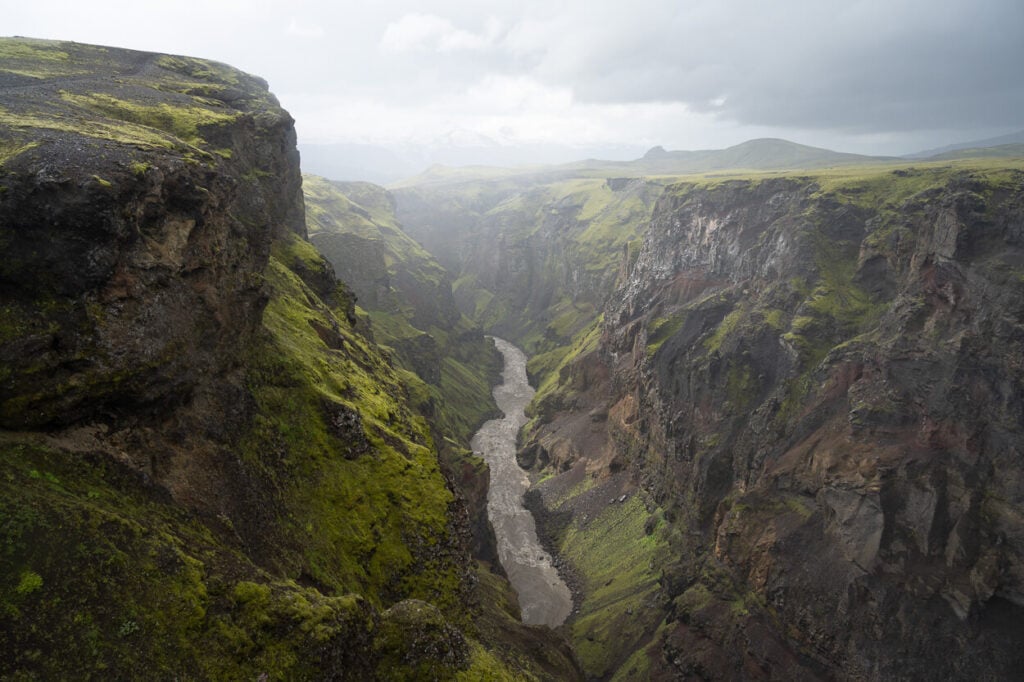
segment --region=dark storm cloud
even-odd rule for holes
[[[582,100],[610,102],[675,101],[745,124],[801,128],[828,128],[862,132],[934,128],[962,128],[1022,125],[1024,116],[1024,3],[1019,0],[818,2],[641,2],[584,15],[576,27],[562,25],[548,35],[563,31],[562,39],[534,49],[537,72],[550,82],[569,84]]]

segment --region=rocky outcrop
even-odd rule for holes
[[[6,72],[0,81],[4,97],[2,144],[7,154],[0,177],[0,234],[5,254],[0,280],[5,308],[0,360],[6,369],[0,385],[0,424],[10,429],[72,423],[98,411],[114,414],[169,399],[186,400],[203,382],[232,370],[237,342],[256,331],[266,299],[258,274],[267,262],[272,238],[291,232],[305,234],[293,123],[258,80],[225,68],[211,71],[202,102],[184,92],[136,85],[140,77],[183,91],[199,85],[188,80],[198,61],[114,51],[106,65],[72,82],[56,78],[27,83]],[[28,51],[62,53],[55,45],[29,43]],[[149,119],[169,130],[138,123]]]
[[[624,461],[676,530],[671,543],[680,559],[664,567],[662,581],[667,630],[647,651],[655,675],[725,679],[811,678],[874,679],[1011,677],[1020,665],[1024,532],[1019,501],[1024,433],[1024,278],[1024,175],[1014,170],[987,173],[910,169],[848,180],[787,179],[672,186],[661,198],[628,279],[607,306],[598,357],[609,370],[605,456]],[[552,453],[559,448],[555,431],[578,417],[556,411],[534,437]],[[578,393],[575,409],[594,410]]]

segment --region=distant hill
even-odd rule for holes
[[[986,157],[991,158],[1016,158],[1024,157],[1024,142],[1019,143],[1004,144],[996,146],[961,148],[927,157],[927,159],[936,161]]]
[[[1016,134],[975,142],[969,146],[957,145],[929,152],[930,156],[912,157],[872,156],[838,152],[775,138],[754,139],[723,149],[669,151],[660,146],[652,147],[640,158],[629,161],[590,159],[559,165],[543,165],[512,167],[488,166],[458,166],[436,165],[419,174],[391,184],[392,189],[430,185],[446,185],[487,180],[514,181],[522,185],[561,181],[576,177],[596,178],[671,176],[725,172],[790,171],[817,170],[886,164],[905,164],[910,160],[928,160],[941,161],[974,158],[1005,158],[1024,157],[1024,131]],[[991,144],[1002,140],[1011,140],[997,145]]]
[[[650,173],[681,173],[704,172],[728,169],[773,170],[822,168],[832,166],[865,164],[891,160],[891,157],[868,156],[838,152],[774,138],[761,138],[747,141],[725,149],[717,150],[682,151],[666,151],[660,147],[653,148],[642,158],[628,164]]]
[[[299,145],[302,167],[305,172],[338,181],[364,181],[380,184],[389,184],[425,171],[434,166],[463,168],[468,167],[514,168],[547,166],[572,163],[582,158],[595,157],[623,160],[633,158],[643,150],[641,146],[627,145],[580,148],[556,144],[504,144],[482,136],[474,136],[465,131],[458,131],[427,142],[406,142],[389,145],[354,143],[303,143]]]
[[[895,157],[869,156],[838,152],[773,138],[761,138],[747,141],[725,149],[711,150],[669,151],[660,146],[651,148],[641,158],[630,161],[614,161],[591,159],[554,166],[540,166],[513,168],[436,166],[419,175],[391,185],[393,188],[430,184],[441,185],[487,178],[491,179],[516,177],[529,182],[549,182],[575,177],[634,177],[664,175],[681,175],[731,170],[762,171],[782,171],[886,163],[900,160]]]
[[[963,156],[947,156],[952,152],[958,152],[964,150],[977,150],[989,148],[1024,144],[1024,129],[1016,132],[996,137],[959,143],[906,155],[904,158],[913,159],[921,159],[937,157],[942,158],[966,158]],[[977,156],[977,153],[971,153],[970,156]]]

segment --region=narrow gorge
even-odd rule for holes
[[[635,162],[583,162],[537,169],[433,169],[387,187],[302,174],[293,121],[260,79],[214,61],[70,43],[0,38],[0,525],[0,679],[505,680],[769,680],[1014,679],[1024,666],[1024,160],[1016,156],[866,161],[771,139],[744,143],[741,159],[799,158],[802,165],[691,167],[692,157],[655,150]]]

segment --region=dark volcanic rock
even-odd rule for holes
[[[550,461],[550,456],[547,450],[539,443],[532,443],[516,451],[516,459],[519,466],[525,470],[542,469],[548,465]]]
[[[207,66],[202,78],[190,76],[202,63],[184,58],[78,46],[69,77],[40,78],[0,88],[4,108],[0,118],[0,239],[5,253],[0,273],[0,303],[4,311],[4,329],[0,337],[0,426],[22,428],[72,423],[88,415],[121,413],[122,408],[187,400],[199,384],[232,370],[234,350],[257,327],[266,298],[259,274],[267,262],[271,240],[290,231],[305,235],[293,120],[278,105],[262,81],[220,65]],[[57,50],[56,44],[37,43],[34,51]]]
[[[842,185],[829,192],[804,179],[725,182],[712,188],[678,185],[662,196],[628,279],[606,308],[600,356],[610,371],[609,442],[678,528],[678,563],[665,568],[663,579],[673,626],[662,638],[661,675],[712,679],[830,677],[869,679],[1011,677],[1024,666],[1024,507],[1024,389],[1024,241],[1024,175],[1016,171],[977,176],[940,169]],[[556,416],[551,433],[576,418]]]

